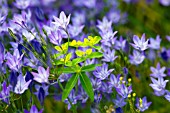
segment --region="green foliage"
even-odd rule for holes
[[[62,94],[62,101],[63,101],[67,98],[71,91],[74,87],[76,84],[78,80],[79,76],[78,74],[73,74],[72,76],[67,83],[65,88]]]
[[[80,73],[80,81],[83,88],[86,92],[89,97],[90,97],[91,101],[94,101],[94,94],[92,84],[90,80],[86,74],[84,73]]]

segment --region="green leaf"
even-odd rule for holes
[[[73,75],[72,76],[67,83],[65,88],[62,94],[62,101],[64,101],[69,95],[72,89],[73,89],[77,82],[79,77],[79,75],[75,74]]]
[[[58,71],[64,73],[75,73],[75,72],[72,68],[68,67],[64,68],[60,67],[62,68],[58,68]]]
[[[17,40],[17,38],[14,34],[10,28],[8,28],[8,33],[9,31],[10,36]]]
[[[94,93],[92,85],[90,80],[86,74],[85,73],[81,73],[80,76],[80,81],[83,88],[91,100],[92,101],[94,101]]]
[[[72,60],[72,64],[75,65],[86,60],[86,58],[82,57],[80,57]]]
[[[89,65],[82,67],[81,71],[83,72],[87,72],[95,70],[95,69],[97,66],[101,66],[101,64],[92,64],[90,65]]]
[[[102,53],[98,52],[92,52],[91,54],[86,57],[89,58],[100,58],[104,55]]]
[[[101,46],[93,46],[91,47],[99,51],[100,49],[101,51]]]
[[[53,65],[60,65],[65,63],[59,60],[55,60],[53,63]]]

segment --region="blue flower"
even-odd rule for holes
[[[97,79],[92,78],[90,79],[92,84],[93,88],[94,91],[98,90],[101,86],[102,84],[101,80],[96,78]]]
[[[75,92],[73,88],[68,97],[73,105],[77,103],[77,95],[76,97]],[[70,103],[67,98],[64,102],[67,104],[68,104],[68,111],[71,107]]]
[[[30,80],[26,82],[25,80],[25,76],[22,76],[22,74],[20,74],[17,79],[17,83],[15,87],[14,92],[17,94],[21,94],[25,92],[26,89],[27,91],[29,84],[30,84],[32,80]]]
[[[134,44],[131,43],[131,44],[134,48],[139,50],[142,51],[146,50],[148,47],[148,41],[149,41],[148,39],[145,43],[145,34],[143,34],[141,38],[141,41],[138,36],[134,35],[133,38],[133,40]]]
[[[107,82],[102,82],[102,86],[101,86],[100,90],[105,93],[112,93],[114,91],[112,90],[113,88],[114,87]]]
[[[157,78],[161,76],[162,77],[166,77],[166,73],[165,75],[164,72],[166,69],[166,67],[162,67],[161,69],[160,64],[161,63],[157,63],[157,67],[156,68],[152,67],[150,68],[152,72],[153,73],[149,75],[156,78]]]
[[[157,49],[156,50],[160,49],[160,46],[161,40],[159,35],[157,35],[156,39],[151,38],[149,39],[150,43],[148,46],[153,49]]]
[[[113,74],[110,75],[110,80],[109,84],[115,87],[115,88],[119,88],[121,86],[120,81],[120,75],[121,74],[117,75],[117,77]]]
[[[49,94],[48,91],[49,86],[48,86],[44,84],[42,86],[38,85],[35,85],[36,91],[38,91],[34,93],[37,97],[41,104],[42,105],[43,105],[45,97]]]
[[[117,94],[116,99],[113,99],[113,101],[115,105],[115,107],[122,107],[126,105],[125,99],[121,97],[118,95]]]
[[[43,111],[43,110],[42,108],[39,112],[35,105],[33,105],[30,110],[31,111],[24,110],[24,113],[42,113]]]
[[[102,64],[104,65],[96,67],[95,71],[93,71],[93,74],[96,76],[94,77],[101,79],[99,80],[103,80],[107,78],[111,73],[114,69],[112,69],[108,70],[108,65],[105,63]]]
[[[110,50],[110,48],[109,48],[105,49],[105,50],[103,54],[104,56],[103,55],[104,59],[101,60],[107,62],[112,62],[119,56],[115,56],[115,50],[113,49],[114,50]]]
[[[0,93],[0,100],[2,100],[8,104],[9,104],[9,100],[10,92],[10,87],[8,86],[7,88],[7,84],[5,80],[2,84],[2,91]]]
[[[24,54],[23,53],[20,57],[19,50],[17,49],[15,49],[13,55],[12,55],[9,53],[8,52],[6,56],[7,62],[6,63],[10,69],[17,71],[19,71],[20,67],[21,69],[22,62],[22,58]]]
[[[164,95],[165,91],[166,83],[170,80],[166,80],[164,81],[163,77],[158,77],[158,80],[155,79],[151,77],[152,84],[149,85],[154,89],[156,95],[159,96]]]
[[[148,109],[152,102],[147,102],[147,101],[146,97],[141,98],[143,99],[138,99],[137,97],[137,100],[136,107],[141,111],[143,112],[144,111],[147,109]]]
[[[3,45],[0,41],[0,66],[2,64],[4,60],[5,50]]]
[[[69,25],[68,27],[68,31],[70,35],[72,38],[78,36],[82,31],[84,27],[84,25]]]
[[[120,50],[120,49],[124,50],[126,45],[126,40],[123,40],[122,36],[120,36],[120,39],[115,41],[115,49]]]
[[[31,72],[34,77],[34,80],[40,83],[49,83],[48,79],[49,75],[49,66],[46,71],[43,67],[39,66],[38,69],[38,73],[32,72]]]
[[[87,99],[88,99],[88,95],[87,94],[81,86],[78,92],[77,99],[81,101],[82,103],[86,103]]]
[[[16,0],[14,3],[15,6],[20,9],[25,9],[30,5],[31,1],[32,0]]]
[[[164,96],[170,103],[170,92],[168,91],[167,91],[165,96]]]
[[[124,85],[126,84],[120,84],[122,85],[118,88],[116,88],[116,90],[120,96],[121,95],[123,98],[127,98],[127,97],[132,91],[132,86],[127,87],[127,86]]]
[[[105,17],[103,17],[102,21],[98,20],[97,23],[98,21],[97,29],[98,27],[101,31],[101,32],[105,33],[109,31],[111,28],[112,30],[112,21],[110,21]]]
[[[144,53],[141,53],[135,50],[133,50],[133,57],[132,55],[128,56],[130,57],[130,63],[133,64],[137,65],[142,63],[145,58],[146,57],[142,54]]]
[[[64,12],[62,11],[59,16],[59,18],[55,16],[53,16],[54,20],[55,21],[51,23],[55,24],[57,27],[63,28],[62,29],[66,30],[68,25],[70,21],[70,15],[71,17],[70,13],[68,17],[67,18]]]
[[[51,32],[48,37],[49,37],[51,43],[55,44],[56,45],[60,45],[62,40],[62,36],[60,30],[55,30],[57,31],[51,31]]]

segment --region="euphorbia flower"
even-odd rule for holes
[[[105,63],[101,66],[96,67],[95,71],[93,71],[93,74],[97,77],[95,78],[100,78],[98,79],[103,80],[107,78],[111,73],[114,69],[112,69],[108,70],[108,65]]]
[[[43,110],[42,108],[39,112],[35,105],[33,105],[30,110],[31,111],[25,110],[24,109],[24,113],[42,113],[43,111]]]
[[[148,47],[148,41],[150,40],[146,40],[145,42],[145,34],[143,34],[140,40],[139,37],[135,35],[133,36],[133,40],[134,44],[131,43],[131,44],[134,48],[139,50],[142,51],[146,50]]]
[[[34,77],[34,80],[40,83],[49,83],[48,79],[49,75],[49,66],[46,71],[43,67],[39,66],[38,69],[38,73],[32,72],[31,72]]]
[[[60,27],[65,30],[66,30],[67,27],[70,21],[70,15],[71,17],[70,13],[68,17],[67,18],[64,12],[62,11],[59,16],[59,18],[55,16],[53,16],[55,22],[51,22],[54,24],[59,27]]]
[[[29,80],[27,83],[25,80],[25,76],[22,76],[22,74],[20,74],[17,79],[17,83],[15,87],[14,92],[17,94],[21,94],[25,92],[25,90],[27,90],[29,85],[32,80]]]

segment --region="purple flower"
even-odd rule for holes
[[[166,39],[170,42],[170,36],[166,35]]]
[[[51,22],[54,24],[59,27],[60,27],[65,30],[66,30],[67,27],[70,21],[70,15],[71,17],[70,13],[68,17],[67,18],[64,12],[62,11],[59,16],[59,18],[55,16],[53,16],[55,22]]]
[[[8,12],[3,10],[9,10],[5,7],[2,7],[0,10],[0,25],[3,24],[7,16]]]
[[[166,67],[162,67],[161,69],[160,64],[161,63],[157,63],[157,67],[156,68],[152,67],[150,68],[152,72],[153,73],[149,75],[156,78],[161,77],[166,77],[166,73],[165,75],[164,72],[166,69]]]
[[[33,33],[31,33],[24,29],[22,29],[22,35],[24,35],[29,43],[31,41],[35,38],[36,34],[35,29],[32,29],[31,32]],[[33,36],[33,34],[34,34],[34,35]]]
[[[159,96],[164,95],[165,91],[166,83],[170,80],[166,80],[164,81],[163,77],[158,77],[158,80],[155,79],[151,77],[152,84],[149,85],[154,89],[152,90],[154,90],[156,95]]]
[[[112,29],[112,21],[110,21],[105,17],[103,17],[102,21],[98,20],[97,23],[98,21],[97,29],[98,27],[101,31],[101,32],[105,33],[111,29]]]
[[[84,27],[84,25],[69,25],[68,27],[68,31],[71,37],[75,37],[79,35],[82,31]]]
[[[122,107],[126,105],[125,99],[121,97],[118,95],[117,94],[116,99],[113,99],[113,101],[115,105],[115,107]]]
[[[46,71],[43,67],[39,66],[38,69],[38,73],[32,72],[31,72],[34,77],[34,80],[40,83],[49,83],[48,79],[49,75],[49,66]]]
[[[133,64],[137,65],[142,63],[145,58],[146,57],[142,54],[144,53],[141,53],[135,50],[133,50],[133,57],[132,55],[128,56],[130,57],[130,63]]]
[[[168,91],[167,91],[165,96],[164,96],[170,103],[170,92]]]
[[[113,92],[112,87],[113,89],[112,85],[111,85],[107,82],[102,82],[102,86],[101,86],[100,90],[105,93],[109,93],[109,94]]]
[[[133,40],[134,44],[131,43],[131,44],[134,48],[139,50],[142,51],[146,50],[148,47],[148,41],[149,41],[148,39],[145,43],[145,34],[143,34],[140,40],[139,37],[135,35],[133,36]]]
[[[93,71],[93,74],[96,76],[94,77],[101,79],[99,80],[103,80],[107,78],[111,73],[114,69],[112,69],[108,70],[108,65],[105,63],[102,64],[104,65],[96,67],[95,71]]]
[[[120,36],[120,39],[115,41],[115,49],[120,50],[120,49],[124,50],[126,45],[126,41],[125,39],[124,41],[122,36]]]
[[[28,6],[29,8],[29,6],[31,2],[30,0],[15,0],[14,4],[17,8],[22,9],[26,9]]]
[[[160,3],[165,6],[169,6],[170,4],[170,0],[159,0]]]
[[[73,25],[78,25],[79,26],[84,24],[85,22],[85,12],[75,12],[73,17],[72,20]]]
[[[150,43],[148,46],[153,49],[157,49],[155,50],[160,49],[160,46],[161,40],[159,35],[158,34],[155,40],[152,38],[149,39]]]
[[[24,57],[24,65],[29,66],[35,69],[36,69],[39,62],[40,61],[36,58],[32,52],[30,52],[29,51],[28,56],[30,58]]]
[[[119,78],[120,80],[120,75],[121,74],[117,75],[117,77],[113,74],[110,75],[110,80],[109,84],[115,87],[115,88],[119,88],[121,86],[120,82]]]
[[[127,86],[124,85],[126,84],[122,84],[119,88],[116,88],[116,90],[120,96],[121,95],[123,98],[127,98],[127,97],[132,91],[132,86],[127,87]]]
[[[96,5],[96,1],[98,0],[84,0],[86,1],[83,0],[84,7],[85,6],[89,8],[94,8]]]
[[[44,83],[42,86],[38,85],[35,85],[35,88],[37,92],[34,93],[37,97],[41,104],[42,105],[43,105],[45,97],[49,94],[48,91],[49,86],[46,86]]]
[[[17,94],[21,94],[25,92],[25,90],[27,90],[29,85],[32,80],[29,80],[27,83],[25,80],[25,76],[22,76],[22,74],[20,74],[17,79],[17,83],[15,87],[14,92]]]
[[[7,84],[5,80],[2,84],[2,91],[0,93],[0,100],[2,100],[8,104],[9,102],[10,91],[10,87],[8,86],[7,88]]]
[[[15,49],[13,55],[12,55],[9,53],[8,52],[6,56],[7,62],[6,63],[9,67],[11,69],[17,71],[19,71],[20,67],[21,69],[22,62],[22,58],[24,54],[23,54],[20,56],[18,49]]]
[[[75,92],[73,88],[68,97],[73,105],[77,103],[77,95],[76,97]],[[68,104],[68,111],[71,107],[70,103],[67,98],[64,102],[67,104]]]
[[[114,45],[115,42],[117,38],[114,38],[117,33],[117,31],[113,32],[111,29],[105,32],[99,32],[102,38],[101,42],[102,44],[102,45],[110,47],[113,45]]]
[[[2,64],[4,60],[5,50],[3,45],[0,41],[0,66]]]
[[[147,109],[148,109],[152,102],[147,102],[147,101],[146,97],[141,98],[143,99],[138,99],[137,97],[137,100],[136,107],[141,111],[143,112],[144,111]]]
[[[99,89],[100,88],[102,83],[101,80],[96,78],[97,79],[91,78],[91,81],[93,88],[94,91]]]
[[[26,22],[26,13],[24,12],[21,13],[23,14],[14,14],[13,18],[13,22],[18,25],[24,28],[25,28]]]
[[[105,50],[103,54],[104,56],[103,55],[104,59],[102,59],[102,61],[109,62],[114,62],[114,60],[119,56],[115,56],[115,52],[114,48],[111,52],[110,48],[109,48]]]
[[[82,103],[86,103],[87,99],[88,99],[88,95],[87,94],[83,89],[82,87],[81,87],[78,92],[77,99],[81,101]]]
[[[63,82],[68,80],[71,76],[71,74],[67,74],[63,73],[58,77],[60,78],[58,78],[60,82]]]
[[[60,31],[58,30],[54,31],[51,31],[51,33],[49,35],[50,42],[56,45],[60,45],[62,40],[62,36]]]
[[[33,105],[30,110],[31,111],[24,110],[24,113],[41,113],[44,111],[42,110],[41,110],[38,112],[38,110],[35,105]]]

